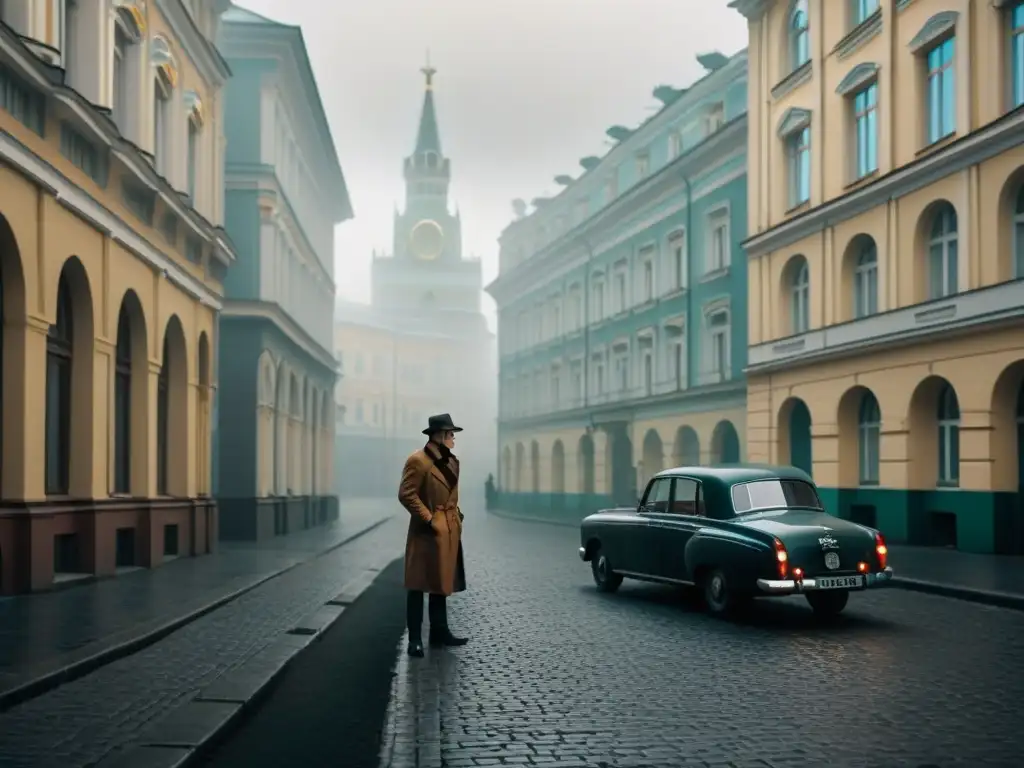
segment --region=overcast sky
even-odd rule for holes
[[[632,127],[647,117],[658,103],[650,93],[657,84],[686,86],[703,73],[694,56],[714,49],[730,55],[746,46],[746,21],[723,0],[239,0],[238,4],[280,22],[301,25],[355,209],[355,218],[337,229],[335,263],[340,296],[368,302],[371,251],[375,248],[391,251],[393,210],[403,200],[402,159],[412,151],[422,98],[424,61],[427,49],[438,73],[434,79],[443,152],[452,160],[452,204],[462,212],[464,252],[483,258],[485,283],[497,274],[497,236],[512,218],[510,201],[518,196],[527,200],[558,191],[554,175],[580,173],[578,158],[607,151],[606,127],[619,123]]]

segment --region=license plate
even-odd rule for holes
[[[846,589],[859,588],[863,586],[863,576],[857,575],[855,576],[823,577],[816,578],[816,585],[818,589]]]

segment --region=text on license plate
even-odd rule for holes
[[[818,589],[828,589],[859,588],[863,586],[863,576],[857,575],[853,576],[825,577],[820,577],[816,579],[816,585]]]

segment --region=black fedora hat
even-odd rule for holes
[[[449,413],[434,415],[428,417],[428,426],[422,433],[428,436],[437,432],[442,432],[447,431],[458,432],[463,431],[461,427],[455,426]]]

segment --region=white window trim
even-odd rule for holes
[[[704,271],[705,275],[718,273],[727,270],[731,267],[731,207],[729,203],[725,203],[707,211],[705,215],[705,258]],[[719,222],[724,230],[721,259],[717,260],[714,253],[715,241],[715,235]]]
[[[666,292],[687,289],[689,277],[689,258],[686,228],[679,228],[670,232],[666,238],[667,247],[666,249],[670,267],[666,271],[672,275],[672,282],[667,285]],[[675,248],[678,243],[681,247],[682,255],[680,267],[682,271],[677,270]]]

